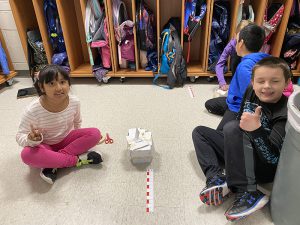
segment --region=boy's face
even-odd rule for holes
[[[253,88],[260,101],[268,103],[275,103],[279,101],[282,95],[284,89],[288,84],[290,82],[290,78],[286,83],[285,78],[283,72],[281,68],[273,68],[265,66],[261,66],[256,69],[254,74],[254,78],[252,81]]]

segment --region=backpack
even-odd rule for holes
[[[155,49],[156,44],[155,31],[156,30],[155,25],[155,20],[153,12],[150,9],[145,3],[144,0],[140,0],[138,4],[136,15],[137,30],[138,44],[140,50],[145,50],[143,51],[151,50]]]
[[[118,55],[119,65],[124,65],[124,59],[125,61],[125,65],[127,61],[134,62],[135,60],[134,34],[133,31],[134,24],[133,21],[129,20],[128,17],[126,8],[125,3],[119,0],[113,0],[113,14],[114,30],[116,39],[118,42]]]
[[[90,48],[98,48],[101,56],[103,67],[107,68],[111,68],[110,48],[109,44],[108,23],[107,19],[105,15],[104,6],[101,5],[98,0],[88,0],[86,7],[85,29],[86,35],[86,39],[88,46],[90,61],[91,65],[95,65],[92,53]]]
[[[8,75],[10,73],[8,63],[7,61],[7,57],[3,48],[2,49],[1,41],[0,44],[0,70],[2,67],[2,73],[0,74]]]
[[[204,18],[206,12],[207,6],[205,2],[205,0],[186,0],[185,3],[184,27],[184,41],[188,43],[188,47],[187,62],[189,62],[190,50],[190,43],[198,28],[200,27],[202,19]]]
[[[183,87],[187,74],[187,70],[186,63],[183,56],[182,49],[179,38],[178,33],[173,25],[170,23],[167,28],[162,31],[161,38],[161,64],[159,70],[159,74],[156,75],[152,83],[156,84],[158,78],[163,74],[167,74],[167,86],[158,85],[167,89],[172,89],[176,84]]]
[[[66,50],[61,26],[58,13],[56,2],[55,0],[44,0],[44,11],[46,23],[48,31],[48,34],[50,38],[50,41],[52,45],[54,53],[58,53],[65,52]]]
[[[39,30],[28,30],[26,34],[27,34],[27,49],[28,53],[27,58],[28,56],[28,63],[30,74],[31,77],[33,81],[35,81],[34,74],[35,72],[39,71],[45,67],[48,63],[46,55],[41,36]]]

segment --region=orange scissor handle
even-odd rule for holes
[[[106,133],[105,145],[106,144],[112,144],[113,143],[113,139],[111,138],[110,137],[108,133]]]

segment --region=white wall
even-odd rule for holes
[[[28,67],[24,52],[21,43],[17,30],[13,16],[11,10],[9,2],[9,0],[0,0],[0,28],[3,34],[9,53],[10,56],[15,70],[28,70]]]

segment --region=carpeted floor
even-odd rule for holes
[[[46,183],[40,178],[38,169],[30,168],[21,161],[20,156],[21,149],[14,140],[22,110],[33,98],[16,99],[17,89],[31,86],[31,80],[27,78],[17,78],[15,84],[10,87],[1,86],[0,91],[1,128],[0,133],[0,158],[1,162],[0,171],[1,182],[0,189],[0,223],[4,225],[44,225],[63,224],[67,225],[84,224],[111,225],[115,224],[134,225],[148,224],[171,225],[213,225],[232,224],[225,219],[223,214],[233,199],[228,199],[221,207],[210,207],[201,203],[198,197],[199,192],[205,184],[205,179],[198,164],[194,150],[191,135],[193,128],[199,125],[203,125],[215,128],[221,118],[207,113],[204,107],[204,102],[213,96],[213,90],[216,84],[191,83],[182,88],[167,90],[151,85],[151,79],[126,79],[125,83],[120,83],[117,79],[113,80],[107,85],[98,85],[94,79],[76,79],[70,91],[80,98],[83,121],[83,127],[98,127],[105,135],[107,131],[114,140],[112,145],[101,144],[93,149],[103,153],[104,163],[100,166],[88,166],[80,169],[72,168],[58,170],[58,179],[53,186]],[[134,127],[146,128],[152,132],[155,149],[154,159],[149,166],[135,166],[131,164],[126,147],[126,137],[128,129]],[[146,213],[146,168],[152,168],[154,172],[154,213]],[[236,224],[253,225],[268,225],[272,224],[268,206]],[[192,86],[196,98],[191,98],[187,89],[188,85]]]

